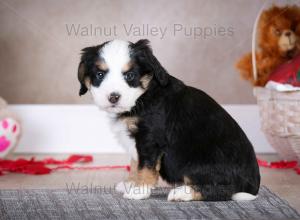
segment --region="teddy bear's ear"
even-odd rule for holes
[[[295,6],[293,7],[293,11],[292,16],[291,14],[294,24],[294,31],[299,37],[300,35],[300,7]]]
[[[299,7],[295,5],[293,6],[291,6],[290,9],[289,16],[290,14],[290,19],[291,19],[296,22],[300,22],[300,7]]]
[[[300,21],[298,22],[293,22],[292,26],[292,30],[298,37],[299,39],[300,33]]]

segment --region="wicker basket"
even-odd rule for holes
[[[256,97],[260,112],[262,132],[263,131],[272,147],[276,150],[280,157],[285,160],[300,160],[300,92],[280,92],[261,87],[254,87],[254,94]],[[267,6],[271,5],[274,1],[265,2],[265,3],[257,17],[254,25],[252,37],[252,47],[253,73],[255,80],[257,77],[257,73],[255,55],[256,48],[257,28],[260,16],[263,11]],[[293,4],[299,4],[299,2],[293,2]]]
[[[289,160],[293,160],[298,159],[300,162],[300,92],[278,92],[274,90],[270,90],[265,88],[257,87],[254,90],[254,94],[257,98],[257,102],[259,107],[261,120],[261,127],[268,140],[272,146],[278,153],[282,159]]]

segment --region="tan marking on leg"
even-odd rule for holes
[[[156,178],[155,170],[151,170],[146,168],[144,168],[139,170],[138,169],[136,182],[133,182],[133,187],[130,188],[129,191],[125,191],[123,195],[124,198],[131,199],[139,200],[142,199],[146,199],[150,197],[151,193],[151,191],[156,184],[157,183],[158,175]]]
[[[191,179],[187,176],[184,176],[183,180],[184,179],[185,186],[186,185],[191,187],[191,191],[193,199],[194,200],[202,200],[203,197],[202,197],[201,193],[195,190]]]
[[[141,77],[140,81],[142,85],[143,90],[144,89],[147,89],[149,85],[151,80],[152,80],[153,76],[148,74],[146,74],[142,77]]]
[[[155,168],[157,172],[159,172],[161,168],[161,161],[163,154],[163,152],[158,158],[157,163]]]
[[[132,133],[136,133],[138,128],[137,125],[138,121],[139,121],[138,117],[125,117],[121,119],[125,122],[126,126],[127,124],[127,129]]]
[[[157,164],[156,165],[155,170],[158,172],[160,170],[161,166],[161,160],[158,160]]]
[[[202,194],[200,192],[196,191],[192,188],[191,192],[192,194],[193,200],[202,200],[203,198]]]
[[[136,161],[132,159],[130,165],[130,173],[129,171],[128,181],[138,182],[137,181],[137,161]]]
[[[130,176],[130,180],[134,181],[136,184],[137,185],[146,185],[155,186],[158,181],[159,176],[159,172],[161,164],[161,160],[162,154],[158,159],[156,163],[157,163],[155,167],[155,168],[152,169],[145,167],[141,169],[138,168],[138,162],[133,160],[131,160],[131,167],[134,168],[133,172]]]
[[[147,168],[143,168],[139,170],[138,169],[137,175],[137,184],[140,185],[148,185],[155,186],[158,180],[159,175],[157,171],[154,168],[154,170]]]

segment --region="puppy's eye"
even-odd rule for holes
[[[135,73],[131,72],[126,72],[128,73],[124,74],[124,78],[126,81],[130,81],[134,80],[135,76]]]
[[[103,79],[105,75],[105,73],[101,71],[98,71],[96,74],[96,78],[99,80],[103,80]]]
[[[273,29],[275,35],[278,36],[282,35],[281,34],[281,31],[279,29],[275,28],[274,27],[274,31]]]

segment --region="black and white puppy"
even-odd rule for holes
[[[133,159],[137,161],[137,171],[131,175],[130,183],[135,184],[127,190],[123,190],[125,198],[134,199],[144,199],[150,197],[151,189],[155,186],[159,175],[168,182],[177,186],[169,192],[168,200],[173,201],[208,200],[248,200],[255,199],[259,189],[260,181],[260,176],[255,154],[252,145],[237,123],[225,110],[203,91],[187,86],[181,81],[168,74],[153,54],[148,40],[141,40],[135,43],[118,40],[113,40],[100,45],[83,49],[81,60],[78,70],[78,76],[81,86],[79,94],[83,96],[89,89],[96,104],[103,110],[109,113],[115,131],[122,144],[133,155]]]

